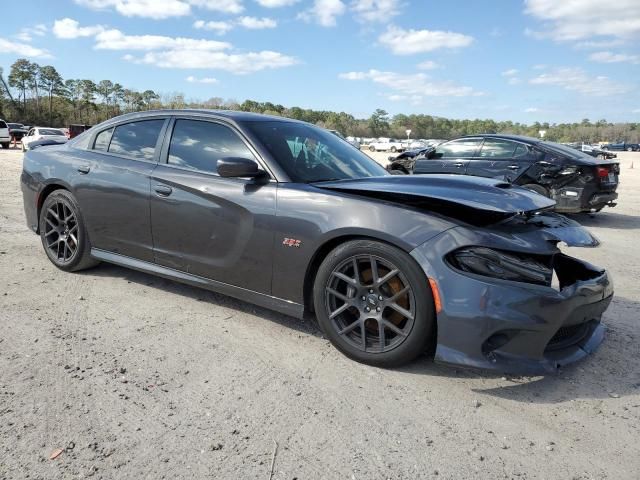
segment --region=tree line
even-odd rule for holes
[[[349,113],[288,107],[279,104],[246,100],[240,103],[235,100],[212,97],[207,100],[187,100],[182,92],[159,94],[152,90],[139,91],[126,88],[113,80],[64,79],[52,65],[41,66],[26,59],[18,59],[11,67],[6,80],[0,67],[0,118],[29,125],[66,126],[73,123],[95,124],[117,115],[134,111],[167,108],[203,108],[237,110],[268,114],[301,120],[339,131],[346,136],[365,137],[389,137],[406,138],[406,130],[411,129],[411,138],[437,138],[446,139],[481,133],[507,133],[538,137],[540,131],[544,129],[546,139],[564,142],[584,142],[613,141],[640,142],[640,123],[611,123],[603,119],[595,122],[583,118],[582,122],[553,124],[536,122],[532,124],[486,119],[452,119],[423,114],[399,114],[392,116],[382,109],[376,109],[368,119],[358,119]]]

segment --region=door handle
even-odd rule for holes
[[[90,171],[90,166],[88,165],[82,165],[77,167],[77,171],[81,174],[88,174]]]
[[[158,196],[166,197],[172,194],[172,188],[168,186],[164,185],[157,185],[153,188]]]
[[[508,169],[513,170],[518,170],[519,168],[519,166],[517,165],[510,165],[509,164]]]
[[[465,164],[461,162],[457,162],[453,164],[453,166],[458,167],[463,167],[464,165]]]

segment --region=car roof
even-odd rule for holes
[[[121,115],[110,119],[119,121],[157,115],[209,115],[215,118],[225,118],[236,122],[255,121],[282,121],[294,123],[308,123],[297,120],[284,117],[232,110],[196,109],[161,109],[159,110],[152,110],[136,112]]]
[[[543,140],[532,137],[525,136],[521,135],[505,134],[479,134],[475,135],[467,135],[460,138],[478,138],[476,137],[494,138],[518,141],[524,143],[533,144],[537,144],[544,143]]]

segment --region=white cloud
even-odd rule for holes
[[[31,42],[34,36],[44,36],[48,30],[47,26],[43,24],[39,24],[32,27],[28,27],[22,28],[18,34],[14,35],[14,37],[24,42]]]
[[[640,113],[640,108],[632,110],[632,113]]]
[[[151,65],[164,68],[223,70],[236,74],[246,74],[268,69],[275,69],[290,66],[298,63],[295,58],[273,51],[266,51],[230,54],[218,51],[212,51],[174,48],[157,52],[149,52],[138,58],[129,55],[126,59],[135,63]]]
[[[523,82],[522,81],[519,77],[508,77],[507,83],[510,85],[517,85]]]
[[[382,23],[390,21],[392,18],[400,13],[401,7],[400,0],[353,0],[351,4],[351,8],[357,20],[365,22],[378,22]]]
[[[536,107],[529,107],[524,110],[525,113],[534,113],[539,111],[540,110]]]
[[[290,6],[298,2],[300,0],[256,0],[258,4],[259,4],[263,7],[268,8],[277,8],[281,7]]]
[[[190,83],[214,84],[215,84],[219,83],[217,79],[212,77],[205,77],[199,78],[192,76],[188,76],[187,78],[186,76],[186,81]]]
[[[618,0],[606,2],[601,0],[564,0],[560,2],[556,0],[525,0],[525,12],[545,22],[545,31],[536,33],[543,36],[547,36],[557,41],[571,41],[600,36],[607,36],[621,38],[627,38],[640,34],[640,2],[636,0]]]
[[[382,34],[379,38],[380,43],[388,48],[396,55],[408,55],[432,51],[443,48],[457,48],[469,46],[473,41],[473,37],[458,33],[446,31],[416,30],[411,29],[407,30],[394,26],[389,26],[386,32]]]
[[[325,27],[334,27],[337,23],[337,18],[345,13],[346,7],[344,3],[340,0],[314,0],[313,6],[299,14],[298,18],[308,22],[313,22]]]
[[[236,14],[241,12],[245,9],[242,4],[242,0],[74,0],[78,4],[90,8],[98,10],[113,9],[121,15],[129,17],[140,17],[156,19],[162,19],[185,16],[192,13],[192,6],[208,10]]]
[[[234,28],[233,24],[231,22],[223,21],[210,21],[206,22],[202,20],[198,20],[194,22],[193,27],[197,29],[201,29],[215,32],[219,35],[223,35]]]
[[[241,26],[248,29],[268,29],[277,27],[277,23],[274,19],[264,17],[262,18],[244,16],[237,19],[237,23]]]
[[[94,36],[104,30],[104,27],[100,25],[80,27],[79,22],[70,18],[63,18],[63,19],[55,21],[52,30],[56,37],[64,39],[74,39],[80,37],[87,37]]]
[[[507,78],[507,83],[510,85],[516,85],[521,83],[521,79],[516,75],[520,72],[519,71],[518,69],[513,68],[502,72],[501,71],[501,75]]]
[[[45,58],[51,58],[51,54],[47,50],[34,47],[30,45],[22,43],[13,42],[4,38],[0,38],[0,52],[5,53],[10,53],[26,57]]]
[[[451,82],[434,80],[426,74],[422,73],[410,74],[380,71],[372,69],[367,72],[349,72],[340,74],[339,78],[355,81],[362,80],[369,80],[376,84],[382,85],[394,91],[399,92],[397,95],[409,97],[414,101],[418,101],[425,97],[431,97],[435,96],[440,97],[449,96],[458,97],[483,95],[483,93],[475,90],[471,87],[458,85]]]
[[[216,11],[224,13],[235,14],[241,13],[244,9],[242,4],[242,0],[185,0],[190,4],[196,7],[200,7],[212,11]]]
[[[96,41],[95,48],[106,50],[147,50],[170,49],[188,49],[195,52],[202,51],[217,51],[231,48],[231,44],[214,40],[196,39],[177,37],[171,37],[155,35],[127,35],[120,31],[115,29],[101,31],[95,37]]]
[[[560,67],[549,71],[529,80],[529,84],[540,85],[557,86],[572,91],[576,91],[584,95],[597,96],[605,96],[625,93],[630,89],[626,86],[615,82],[604,76],[591,77],[582,68]]]
[[[621,39],[614,39],[612,40],[607,40],[595,41],[589,40],[585,41],[577,42],[574,46],[579,49],[596,49],[616,47],[624,44],[626,42]]]
[[[614,54],[613,52],[605,51],[597,52],[593,53],[588,57],[592,61],[602,63],[620,63],[622,62],[636,64],[640,63],[640,58],[638,55],[620,54]]]
[[[512,77],[516,75],[519,71],[518,69],[509,69],[507,70],[502,72],[501,75],[507,77]]]
[[[433,61],[428,60],[422,62],[417,65],[417,68],[421,70],[432,70],[440,68],[440,65]]]

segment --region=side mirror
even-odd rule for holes
[[[225,157],[217,161],[217,172],[222,177],[235,177],[258,178],[266,175],[264,171],[260,170],[257,163],[253,160],[239,157]]]

